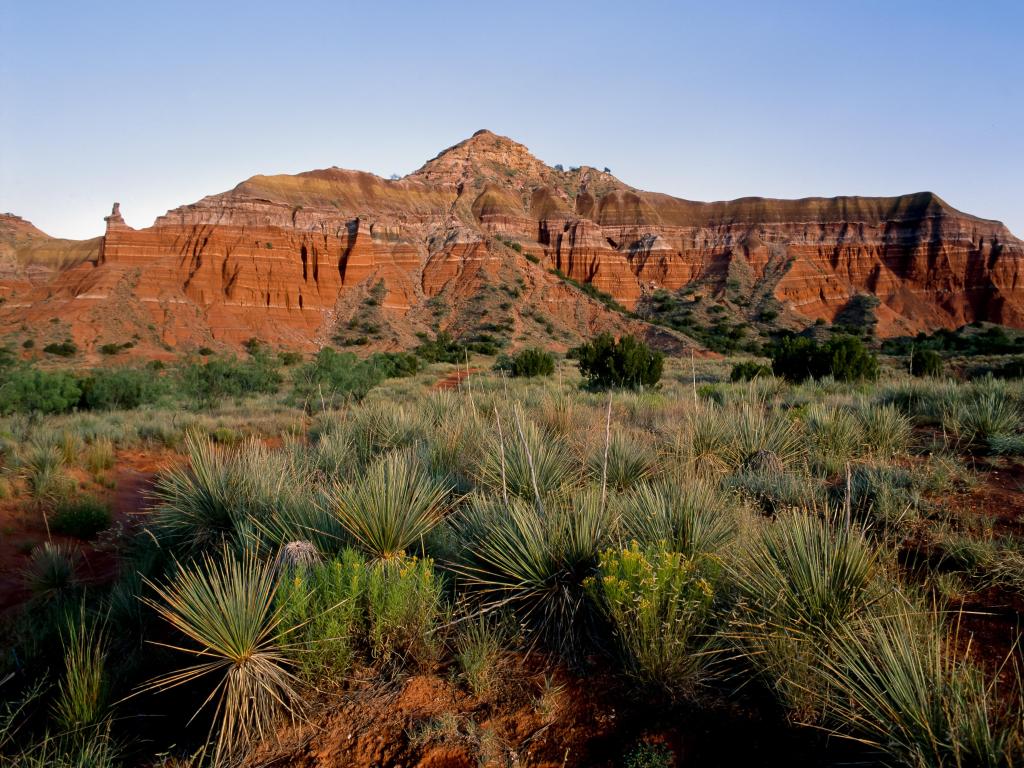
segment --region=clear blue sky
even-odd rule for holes
[[[388,174],[410,172],[439,151],[484,127],[520,140],[548,163],[604,165],[629,184],[701,201],[745,196],[884,195],[929,189],[965,211],[1002,220],[1024,237],[1024,1],[961,2],[884,0],[789,2],[428,2],[76,2],[10,1],[0,17],[0,209],[19,213],[55,236],[84,237],[100,234],[112,200],[119,200],[129,224],[146,227],[165,210],[223,190],[256,173],[294,172],[333,165]]]

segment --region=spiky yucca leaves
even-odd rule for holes
[[[604,442],[594,445],[588,461],[588,469],[592,477],[599,483],[606,477],[608,488],[621,491],[628,489],[656,474],[659,468],[658,458],[652,447],[654,440],[650,436],[645,442],[627,433],[614,432],[607,444],[607,458]]]
[[[711,475],[726,471],[728,464],[732,431],[731,418],[723,408],[706,401],[699,401],[692,410],[687,412],[674,436],[674,442],[671,448],[673,454],[678,461],[688,467],[691,472]]]
[[[65,471],[65,458],[59,446],[48,442],[33,441],[27,448],[20,461],[20,473],[24,479],[33,502],[39,507],[50,505],[67,496],[74,486],[74,482]]]
[[[236,756],[248,744],[269,734],[281,714],[296,715],[302,704],[295,687],[295,679],[276,640],[282,610],[274,605],[277,585],[272,565],[259,559],[251,550],[238,555],[226,547],[216,560],[207,555],[191,565],[180,565],[170,582],[162,586],[147,582],[159,599],[145,598],[147,604],[194,644],[190,647],[171,646],[199,658],[201,662],[148,683],[146,690],[164,690],[199,681],[209,675],[216,677],[215,685],[199,709],[216,700],[213,728],[218,730],[214,760],[216,765]]]
[[[859,409],[858,416],[863,430],[865,447],[868,453],[880,459],[890,458],[907,450],[912,434],[912,423],[909,417],[902,413],[894,404],[866,404]]]
[[[710,582],[704,578],[696,562],[677,552],[667,551],[660,546],[641,549],[635,541],[627,549],[602,552],[597,575],[587,579],[585,585],[612,627],[617,645],[629,672],[644,684],[660,688],[674,695],[691,692],[711,658],[711,614],[714,592]]]
[[[573,653],[578,646],[584,600],[583,580],[593,572],[600,551],[608,542],[612,525],[610,512],[601,506],[598,492],[584,493],[573,502],[564,500],[543,509],[512,496],[507,506],[499,498],[474,496],[462,511],[456,524],[457,534],[464,543],[463,559],[457,567],[464,584],[482,596],[487,611],[508,606],[554,648],[566,653]]]
[[[894,610],[839,627],[819,659],[822,674],[832,693],[827,702],[836,732],[872,743],[890,756],[891,764],[930,768],[1015,765],[1024,754],[1024,715],[1019,706],[1002,706],[993,687],[957,648],[954,637],[947,635],[937,614],[905,603]]]
[[[734,410],[725,411],[732,427],[725,451],[725,459],[731,468],[741,467],[752,456],[764,451],[774,454],[784,465],[788,465],[805,451],[804,437],[800,424],[784,413],[775,410],[763,402],[743,403]]]
[[[880,560],[859,529],[802,512],[792,512],[764,525],[742,554],[729,565],[739,599],[733,634],[750,663],[762,672],[783,703],[797,720],[815,719],[821,704],[815,693],[823,684],[816,670],[819,645],[883,598],[886,589]]]
[[[647,545],[654,545],[661,542],[671,551],[679,552],[689,557],[717,552],[733,537],[736,522],[727,507],[727,499],[716,484],[706,479],[696,478],[675,478],[639,484],[621,500],[622,524],[626,536]]]
[[[841,472],[849,462],[859,455],[864,445],[864,438],[860,423],[853,412],[840,406],[820,404],[815,404],[807,409],[805,421],[811,448],[811,460],[816,471],[826,476],[831,476]]]
[[[154,521],[158,533],[187,554],[215,551],[227,544],[261,545],[272,551],[288,540],[315,538],[329,522],[304,495],[308,485],[307,476],[283,454],[272,453],[255,438],[234,449],[216,446],[208,437],[190,433],[185,437],[185,450],[189,460],[188,465],[171,467],[159,475],[153,494],[156,503]]]
[[[77,584],[77,569],[81,556],[80,550],[73,545],[61,543],[45,542],[32,552],[30,559],[23,573],[25,584],[35,596],[46,598],[59,598],[68,594]]]
[[[350,419],[346,426],[347,433],[355,448],[360,462],[366,463],[376,456],[399,449],[411,447],[424,438],[427,433],[427,424],[418,412],[414,412],[389,402],[369,401],[352,410]]]
[[[452,486],[437,480],[425,471],[415,454],[408,451],[397,451],[380,458],[369,467],[364,476],[350,485],[337,488],[331,494],[331,511],[344,531],[369,556],[384,560],[396,557],[419,541],[443,519],[448,507],[447,502]]]
[[[556,494],[569,485],[578,468],[566,443],[560,438],[546,433],[529,420],[512,418],[502,418],[502,429],[500,437],[495,431],[480,468],[480,483],[497,494],[507,493],[533,501],[538,494],[543,498]]]
[[[69,622],[64,641],[64,653],[65,669],[53,707],[53,717],[64,733],[76,738],[88,738],[86,731],[98,726],[102,721],[106,712],[107,689],[105,672],[106,658],[104,635],[97,628],[87,626],[84,612],[79,621]]]
[[[948,441],[957,447],[966,448],[984,447],[987,439],[993,436],[1015,434],[1020,430],[1024,422],[1019,404],[996,386],[984,387],[980,385],[964,393],[958,392],[956,396],[948,398],[942,407],[942,427]]]

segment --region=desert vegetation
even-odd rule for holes
[[[343,765],[370,741],[357,713],[373,710],[388,743],[372,747],[375,764],[413,764],[435,746],[481,765],[680,765],[682,740],[712,764],[743,754],[739,742],[772,743],[813,764],[851,762],[920,766],[1011,766],[1024,759],[1019,621],[1024,601],[1024,552],[1020,544],[1024,383],[990,376],[974,380],[912,375],[908,365],[869,353],[858,339],[784,344],[771,360],[666,359],[635,340],[598,337],[566,360],[533,348],[451,379],[470,352],[447,336],[425,341],[419,353],[358,357],[329,349],[303,361],[254,345],[245,358],[190,359],[174,365],[86,374],[8,363],[0,431],[5,617],[0,754],[10,764],[67,766],[289,764],[306,750],[334,750]],[[599,753],[571,726],[574,707],[604,728]],[[434,707],[402,708],[416,685],[434,692]],[[330,743],[336,727],[354,736]]]

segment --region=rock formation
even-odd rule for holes
[[[313,349],[358,326],[371,307],[376,320],[363,342],[374,348],[399,348],[416,344],[416,336],[446,329],[463,336],[492,334],[564,347],[601,330],[638,333],[667,346],[686,346],[686,338],[641,322],[588,297],[551,270],[607,293],[628,310],[657,288],[675,290],[696,282],[713,287],[742,273],[749,289],[772,295],[792,318],[831,320],[855,295],[877,295],[881,335],[957,326],[977,319],[1024,326],[1023,245],[1001,224],[960,213],[929,192],[890,198],[811,198],[791,201],[748,198],[728,202],[700,203],[637,190],[598,169],[549,167],[516,142],[484,130],[443,152],[406,178],[389,181],[368,173],[332,168],[294,175],[254,176],[231,190],[170,211],[150,227],[137,230],[127,225],[115,203],[102,239],[77,244],[53,240],[14,216],[0,217],[0,286],[8,299],[0,308],[0,327],[40,323],[57,316],[86,348],[130,331],[144,342],[162,348],[217,343],[236,345],[252,337],[295,348]]]

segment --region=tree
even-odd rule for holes
[[[655,386],[661,378],[664,361],[664,354],[652,350],[645,344],[632,336],[624,336],[617,342],[610,333],[602,333],[593,340],[576,349],[576,355],[580,371],[591,386],[603,388],[614,387],[642,388]]]
[[[775,374],[788,380],[800,382],[810,378],[821,378],[829,375],[840,381],[849,381],[877,378],[879,370],[878,360],[865,346],[859,338],[847,335],[836,336],[821,345],[808,337],[789,336],[783,338],[771,349],[772,369]]]

